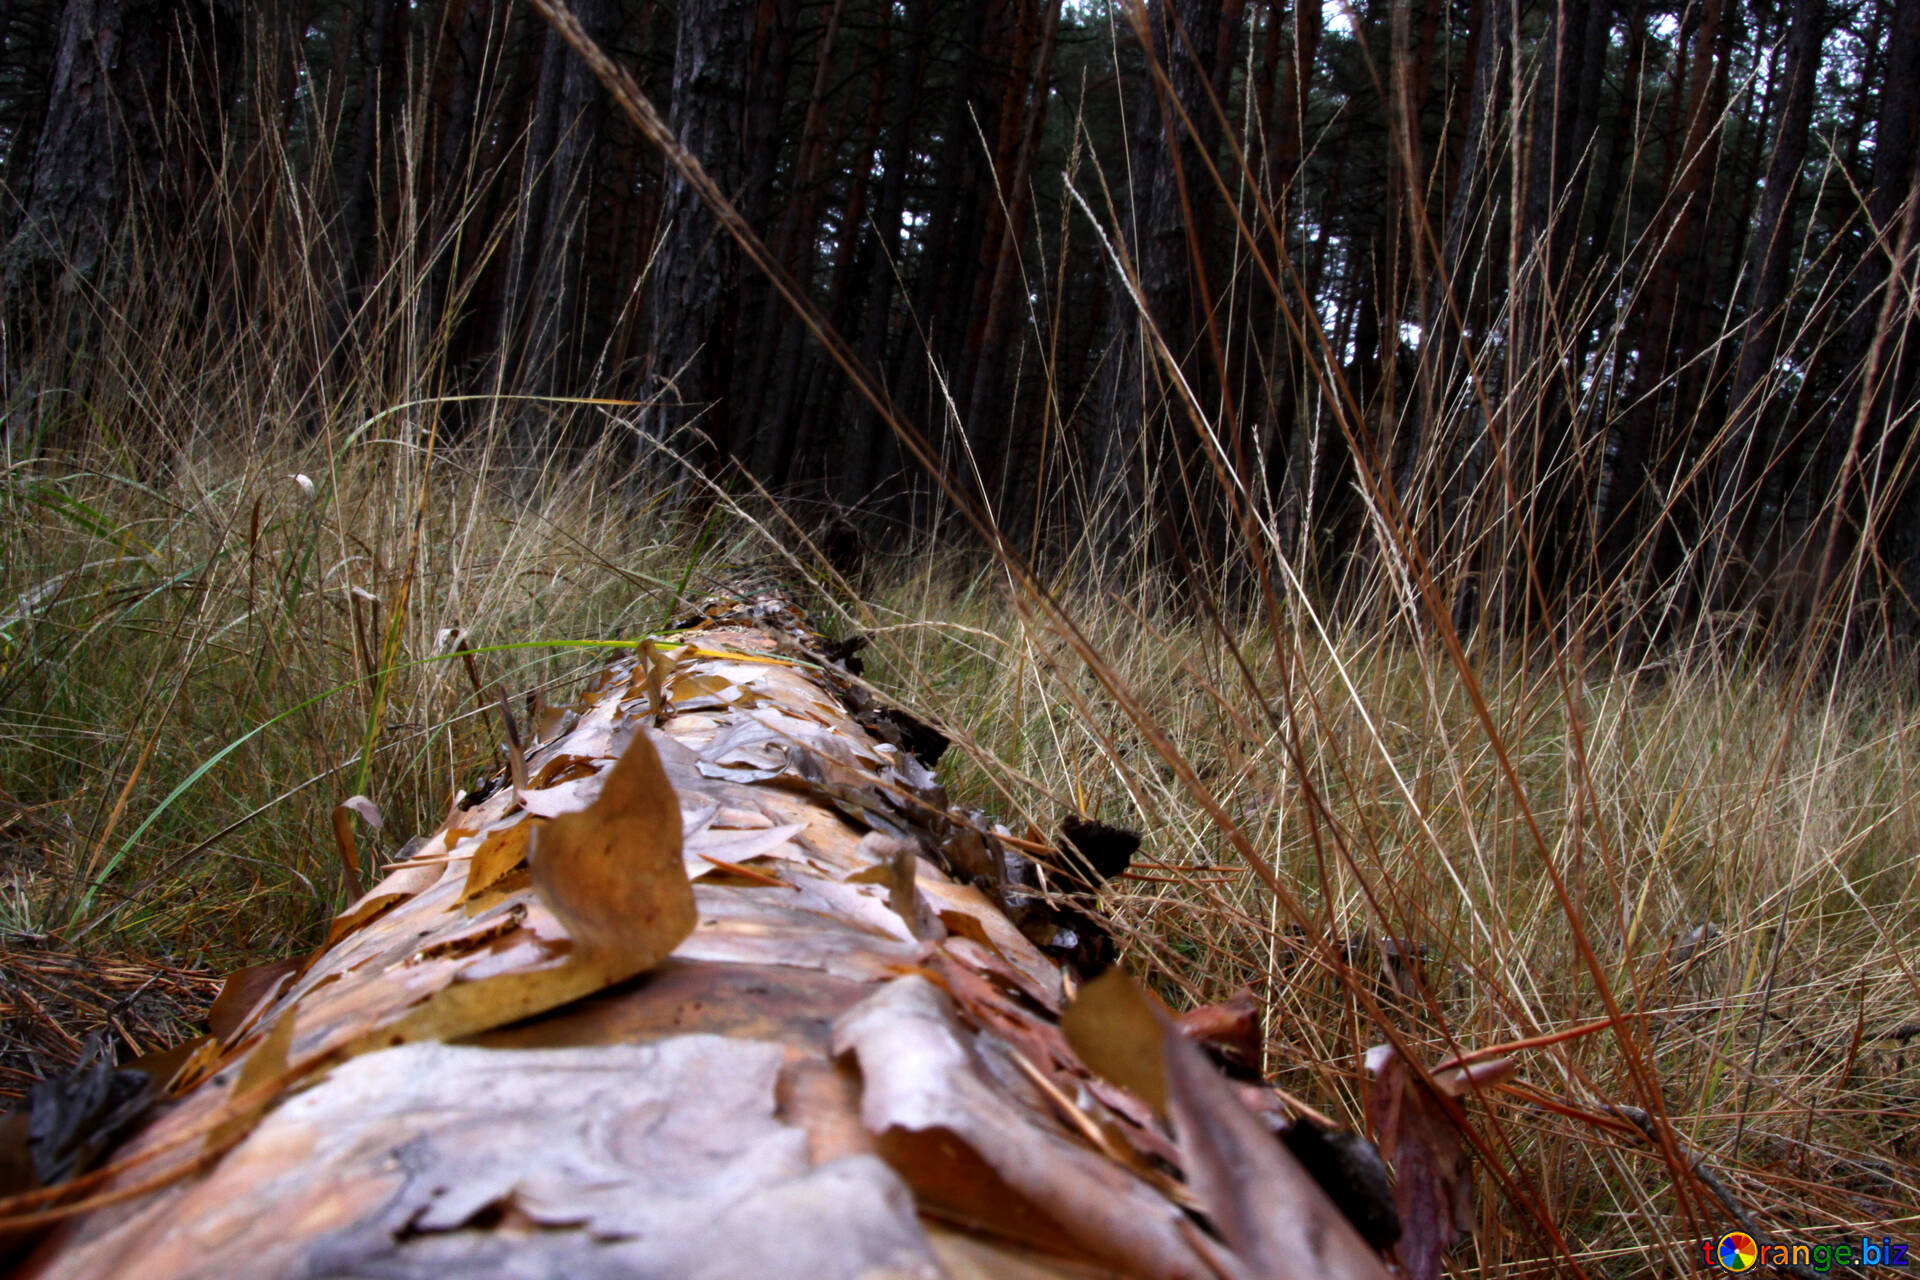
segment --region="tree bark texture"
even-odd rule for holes
[[[240,22],[234,7],[222,0],[68,0],[61,11],[44,126],[38,136],[24,218],[4,252],[4,287],[11,310],[57,286],[69,293],[99,281],[130,201],[140,198],[158,220],[187,214],[210,155],[219,154],[220,109],[237,60]]]
[[[711,456],[680,433],[694,424],[722,457],[734,442],[725,396],[732,359],[728,305],[738,284],[737,253],[689,185],[669,173],[661,217],[666,230],[650,290],[654,392],[662,401],[642,419],[651,439],[682,451]],[[748,72],[757,5],[751,0],[714,0],[680,7],[676,40],[670,125],[682,144],[699,160],[723,191],[735,191],[741,183]]]
[[[26,1280],[367,1275],[411,1277],[1073,1277],[1085,1275],[1385,1279],[1383,1264],[1251,1108],[1275,1105],[1270,1090],[1233,1090],[1159,1014],[1142,1023],[1166,1066],[1164,1111],[1089,1069],[1060,1021],[1077,979],[1048,956],[1069,918],[1038,900],[1039,873],[984,815],[952,806],[926,763],[945,741],[928,726],[879,705],[782,598],[718,601],[694,626],[650,640],[594,677],[574,706],[539,723],[515,782],[455,806],[445,825],[335,920],[314,955],[234,975],[210,1016],[215,1033],[149,1069],[172,1098],[113,1159],[100,1208],[62,1224],[15,1273]],[[627,864],[660,854],[677,882],[633,903],[631,930],[649,928],[648,904],[673,890],[692,897],[672,953],[632,978],[575,983],[599,953],[585,930],[597,903],[574,896],[550,865],[593,822],[598,883],[617,898]],[[1207,1213],[1222,1236],[1197,1227],[1189,1208]]]

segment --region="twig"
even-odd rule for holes
[[[1683,1158],[1694,1176],[1714,1197],[1743,1230],[1758,1240],[1762,1234],[1759,1224],[1714,1171],[1707,1165],[1705,1156],[1694,1149],[1669,1128],[1667,1135],[1673,1147]],[[1633,1124],[1650,1144],[1658,1148],[1662,1145],[1659,1131],[1650,1115],[1644,1109],[1622,1104],[1605,1104],[1607,1110]],[[1822,1280],[1822,1275],[1809,1267],[1786,1263],[1774,1263],[1783,1273],[1805,1280]]]

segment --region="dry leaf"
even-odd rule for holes
[[[1194,1044],[1177,1032],[1167,1011],[1116,967],[1084,987],[1061,1024],[1072,1044],[1092,1069],[1138,1092],[1160,1089],[1162,1105],[1174,1122],[1186,1178],[1218,1230],[1251,1275],[1277,1280],[1324,1278],[1328,1280],[1385,1280],[1387,1272],[1377,1256],[1309,1174],[1250,1110]]]
[[[613,982],[656,964],[693,930],[697,917],[692,888],[682,862],[682,821],[679,802],[648,733],[638,728],[625,752],[606,775],[599,796],[586,809],[554,817],[534,838],[530,863],[536,892],[566,928],[579,960],[591,959]]]
[[[332,825],[337,847],[344,867],[356,894],[363,891],[361,863],[353,830],[352,818],[356,813],[375,831],[383,830],[383,819],[377,806],[365,795],[355,795],[337,805],[332,812]]]
[[[465,903],[480,895],[520,865],[526,858],[532,821],[523,819],[508,826],[489,832],[473,854],[459,902]]]
[[[1366,1112],[1377,1143],[1389,1161],[1395,1174],[1394,1193],[1402,1230],[1397,1255],[1411,1280],[1432,1280],[1442,1274],[1444,1254],[1471,1229],[1471,1159],[1459,1131],[1441,1099],[1389,1044],[1369,1050],[1366,1063],[1374,1078]]]
[[[1176,1029],[1188,1038],[1214,1052],[1226,1063],[1243,1071],[1258,1072],[1261,1062],[1263,1043],[1263,1030],[1260,1006],[1250,989],[1243,989],[1223,1002],[1183,1012],[1175,1020]]]
[[[228,976],[219,995],[208,1010],[207,1022],[212,1035],[217,1039],[230,1044],[266,1003],[276,996],[283,987],[305,967],[305,958],[294,957],[272,963],[239,970]]]
[[[945,935],[945,929],[917,888],[918,859],[916,845],[905,841],[892,841],[889,845],[887,874],[888,900],[891,910],[904,921],[913,937],[922,940],[936,940]]]
[[[1078,997],[1061,1019],[1061,1029],[1076,1052],[1093,1072],[1133,1092],[1164,1116],[1169,1108],[1162,1040],[1161,1015],[1148,996],[1117,967],[1083,986]]]
[[[241,1063],[237,1079],[228,1095],[224,1117],[207,1137],[205,1151],[218,1152],[243,1137],[275,1099],[274,1082],[287,1076],[289,1051],[293,1041],[295,1010],[286,1009]]]
[[[834,1025],[835,1050],[856,1055],[863,1079],[861,1115],[889,1160],[923,1198],[949,1213],[1041,1247],[1102,1262],[1130,1274],[1196,1278],[1214,1275],[1183,1235],[1180,1212],[1134,1174],[1049,1128],[1041,1127],[982,1074],[981,1060],[954,1019],[948,999],[923,977],[896,978],[846,1014]]]

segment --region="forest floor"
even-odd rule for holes
[[[945,768],[955,797],[1046,833],[1074,812],[1142,830],[1141,857],[1102,897],[1129,966],[1179,1006],[1253,989],[1267,1010],[1266,1075],[1346,1124],[1364,1116],[1364,1051],[1391,1035],[1430,1057],[1506,1048],[1516,1077],[1468,1109],[1481,1151],[1466,1273],[1572,1257],[1596,1275],[1692,1270],[1700,1243],[1745,1220],[1780,1241],[1920,1237],[1920,874],[1920,692],[1904,674],[1804,672],[1739,655],[1724,633],[1631,666],[1573,650],[1519,652],[1479,636],[1460,661],[1363,607],[1334,613],[1292,590],[1276,615],[1218,624],[1140,603],[1168,598],[1148,572],[1098,578],[1070,557],[1045,605],[1003,568],[930,551],[912,535],[831,566],[801,532],[818,522],[717,495],[705,523],[689,526],[596,454],[520,469],[485,441],[430,448],[421,427],[399,412],[340,435],[237,441],[200,434],[6,456],[0,502],[0,1098],[104,1031],[130,1054],[185,1032],[231,968],[309,948],[349,893],[332,831],[336,805],[365,793],[385,818],[358,846],[379,861],[440,821],[453,794],[500,767],[493,689],[533,712],[742,563],[777,562],[816,581],[821,629],[869,637],[868,679],[954,735]],[[1644,1139],[1633,1110],[1665,1116],[1676,1143],[1665,1153]]]

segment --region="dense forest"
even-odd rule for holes
[[[1038,559],[1119,554],[1249,592],[1294,576],[1328,597],[1395,601],[1423,626],[1665,642],[1700,633],[1798,640],[1814,622],[1854,644],[1920,630],[1920,483],[1915,483],[1920,0],[1129,0],[682,0],[573,0],[580,25],[635,83],[883,394],[864,398],[692,184],[629,124],[589,68],[532,7],[503,0],[10,0],[0,8],[0,199],[8,446],[92,430],[86,404],[117,371],[100,326],[167,322],[213,345],[284,322],[296,279],[312,310],[278,372],[317,425],[334,414],[341,369],[373,370],[394,403],[449,440],[494,427],[531,455],[614,431],[634,459],[665,459],[740,493],[755,483],[879,538],[890,521],[938,531],[953,507],[896,439],[889,415],[918,424],[969,507]]]

